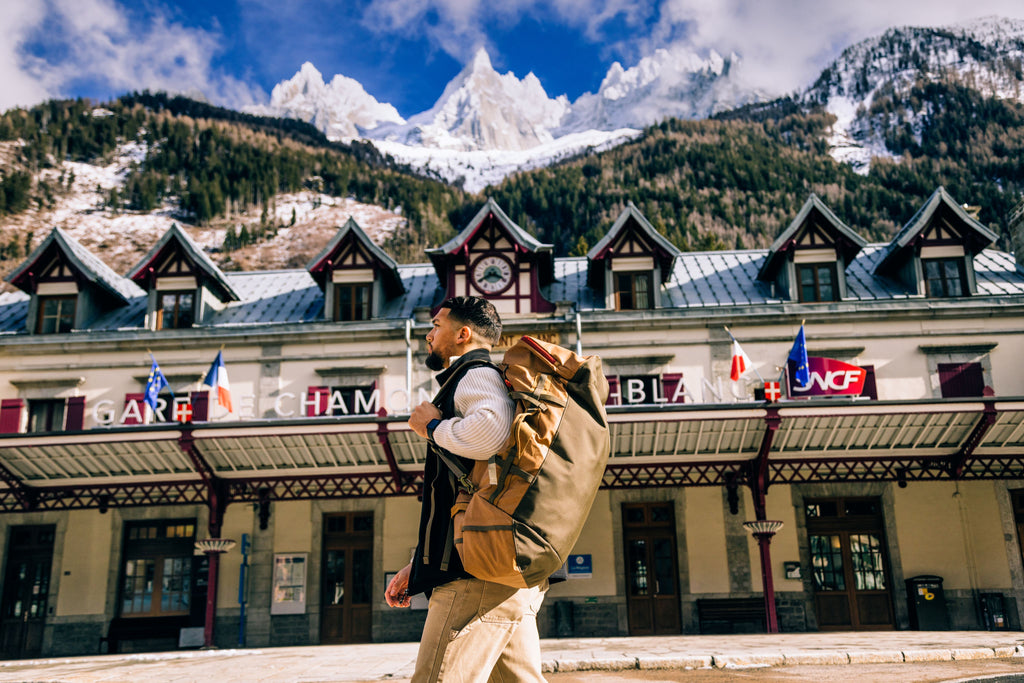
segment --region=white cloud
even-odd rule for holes
[[[758,3],[747,0],[665,0],[661,8],[660,20],[650,34],[640,41],[644,54],[671,41],[695,50],[715,49],[724,55],[734,51],[743,57],[747,76],[760,85],[777,93],[790,92],[810,84],[828,61],[848,46],[896,26],[938,26],[961,22],[987,15],[1024,17],[1024,7],[1019,0],[974,0],[970,3],[936,2],[932,0],[863,0],[856,2],[829,0],[764,0]]]
[[[91,83],[100,92],[117,94],[128,91],[148,89],[202,95],[214,103],[237,107],[266,99],[263,91],[212,68],[212,61],[221,50],[221,35],[175,23],[157,12],[143,25],[131,21],[122,8],[112,0],[4,0],[5,20],[0,31],[0,76],[6,86],[0,90],[0,109],[31,105],[50,97],[62,97],[79,90],[74,84]],[[27,51],[30,45],[38,46],[33,55]]]

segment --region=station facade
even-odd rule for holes
[[[600,356],[612,390],[607,406],[613,448],[602,489],[567,566],[567,580],[551,587],[540,621],[543,637],[644,635],[765,630],[764,587],[769,579],[781,631],[935,628],[1019,628],[1024,599],[1021,535],[1024,526],[1024,270],[954,198],[939,187],[889,243],[869,244],[813,195],[768,249],[681,254],[630,203],[586,257],[562,258],[520,228],[490,199],[452,241],[427,252],[428,263],[399,266],[350,220],[303,270],[223,273],[180,227],[171,228],[130,272],[120,275],[58,228],[6,280],[17,290],[0,295],[0,646],[5,657],[54,656],[215,645],[255,647],[419,639],[426,600],[406,610],[389,609],[382,598],[388,575],[405,565],[415,541],[425,445],[405,424],[409,409],[437,389],[423,361],[432,312],[446,296],[476,294],[493,300],[506,326],[494,360],[522,334]],[[809,376],[798,382],[787,359],[803,330]],[[231,407],[204,381],[219,352]],[[169,384],[147,398],[154,361]],[[752,369],[731,380],[737,343]],[[769,544],[751,530],[772,528]]]

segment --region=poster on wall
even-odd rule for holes
[[[306,613],[306,591],[307,559],[308,553],[279,553],[274,555],[274,563],[271,610],[271,615],[298,614]]]

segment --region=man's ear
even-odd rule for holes
[[[456,344],[462,344],[469,343],[473,337],[473,333],[472,329],[468,326],[462,326],[458,330],[456,338]]]

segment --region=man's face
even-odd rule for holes
[[[432,320],[433,327],[426,337],[428,352],[428,356],[425,363],[428,368],[435,371],[445,368],[448,364],[449,358],[457,354],[457,348],[458,334],[462,327],[449,318],[450,309],[442,308]]]

